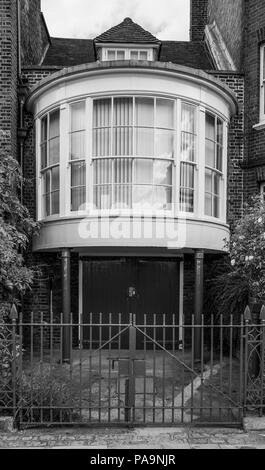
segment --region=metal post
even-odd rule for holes
[[[194,307],[195,321],[195,325],[201,325],[201,321],[203,312],[203,289],[204,267],[204,252],[200,250],[195,250],[195,292]],[[201,328],[195,326],[194,339],[194,358],[195,362],[200,361],[201,357]]]
[[[134,420],[134,416],[135,394],[135,384],[134,367],[134,363],[136,351],[136,336],[135,319],[135,315],[130,314],[131,325],[129,328],[129,371],[128,378],[126,382],[126,407],[125,418],[128,423],[132,425]]]
[[[70,253],[70,249],[63,249],[61,254],[62,262],[62,284],[63,306],[63,323],[68,325],[63,327],[63,362],[70,363],[70,350],[71,346],[70,341],[70,328],[73,326],[70,326],[71,299],[70,286],[70,260],[71,256]]]

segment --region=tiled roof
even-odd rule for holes
[[[96,60],[93,40],[89,39],[77,39],[51,38],[51,45],[42,64],[44,66],[49,66],[68,67],[93,62]],[[202,42],[188,42],[166,41],[161,41],[161,47],[159,60],[162,62],[169,62],[194,68],[204,70],[212,70],[214,67],[207,50],[207,46]]]
[[[95,61],[95,57],[94,44],[93,40],[89,39],[79,39],[57,38],[51,38],[51,45],[48,50],[42,65],[67,67],[93,62]]]
[[[206,45],[204,42],[186,42],[166,41],[162,41],[159,60],[162,62],[172,62],[172,63],[189,67],[196,68],[204,70],[210,70],[215,69]]]
[[[133,22],[131,18],[124,18],[123,22],[111,28],[102,34],[95,38],[95,42],[101,42],[122,43],[126,42],[133,43],[161,43],[158,39],[149,32],[145,30],[139,25]]]

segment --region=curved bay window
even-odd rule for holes
[[[97,209],[127,209],[140,207],[144,204],[148,207],[165,210],[170,209],[172,202],[172,189],[175,121],[174,117],[175,101],[168,99],[133,97],[125,98],[111,98],[95,100],[93,111],[93,157],[94,179],[94,203]]]
[[[40,212],[43,218],[55,215],[72,215],[76,212],[85,211],[85,207],[93,207],[96,211],[113,210],[124,210],[124,214],[131,210],[164,211],[171,216],[182,214],[193,214],[193,217],[225,219],[225,210],[221,210],[224,200],[226,179],[225,175],[226,163],[224,159],[226,142],[224,142],[224,119],[187,99],[138,95],[88,98],[73,102],[59,109],[52,110],[40,119],[40,168],[42,208]],[[60,186],[65,193],[60,196]]]
[[[52,215],[59,214],[60,210],[59,204],[60,194],[60,118],[60,110],[55,110],[44,117],[41,121],[41,170],[42,180],[43,212],[46,217]]]

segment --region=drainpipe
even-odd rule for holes
[[[199,327],[195,328],[194,337],[194,361],[198,363],[201,359],[201,345],[202,347],[201,338],[201,329],[199,325],[201,325],[203,310],[203,292],[204,270],[204,252],[201,250],[195,250],[195,294],[194,303],[195,323]]]
[[[18,75],[19,81],[21,78],[21,7],[20,0],[17,0],[17,47],[18,53],[17,51],[18,57],[17,65],[18,69]]]

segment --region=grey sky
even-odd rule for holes
[[[92,38],[103,32],[109,28],[121,22],[125,17],[129,17],[159,38],[165,40],[189,40],[189,0],[42,0],[42,8],[51,36],[60,37]]]

